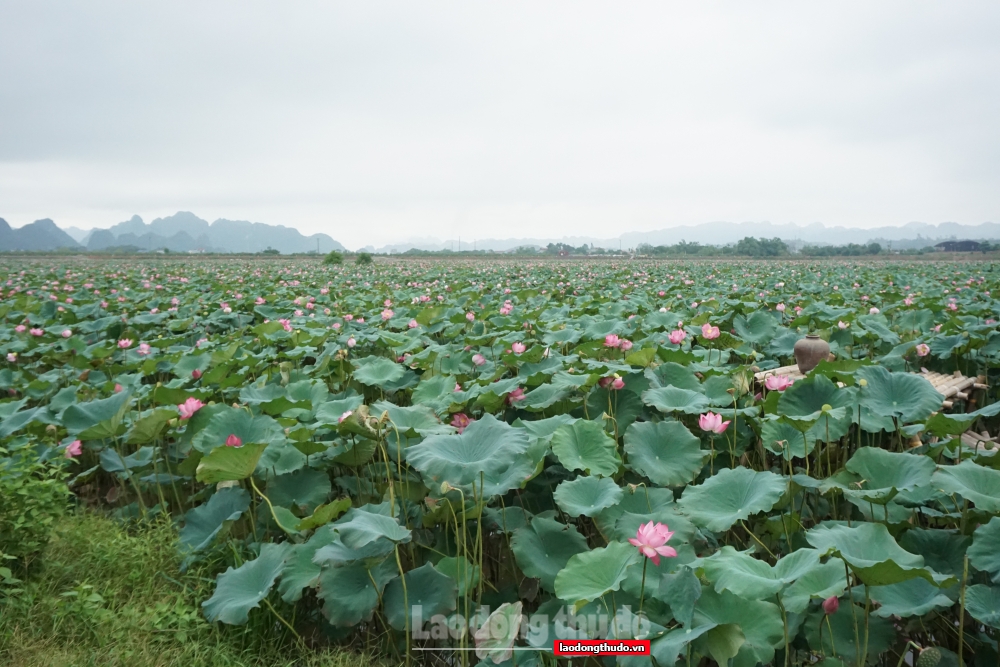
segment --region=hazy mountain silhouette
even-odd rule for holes
[[[12,228],[4,219],[0,218],[0,251],[46,251],[62,249],[79,249],[80,245],[72,237],[62,230],[50,219],[41,219],[16,229]]]

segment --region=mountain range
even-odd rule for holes
[[[14,230],[0,218],[0,250],[34,250],[83,249],[94,251],[113,249],[127,249],[150,252],[164,249],[174,252],[186,253],[190,252],[255,253],[271,248],[284,254],[313,252],[326,253],[332,250],[346,250],[342,245],[326,234],[303,235],[295,228],[277,225],[220,219],[210,223],[189,212],[181,212],[146,223],[137,215],[107,229],[82,230],[78,228],[61,229],[48,219],[43,219]]]

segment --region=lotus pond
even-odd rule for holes
[[[991,263],[705,262],[387,262],[326,267],[310,261],[6,261],[0,265],[1,354],[0,483],[9,485],[43,465],[60,469],[80,501],[135,527],[170,517],[186,565],[213,558],[227,561],[202,609],[208,621],[237,625],[263,614],[297,638],[376,650],[392,661],[431,664],[554,665],[553,640],[563,638],[646,638],[652,655],[603,658],[604,664],[861,665],[1000,665],[1000,459],[992,442],[1000,406],[990,385],[1000,354],[1000,274]],[[832,357],[797,381],[754,379],[754,373],[791,364],[794,343],[811,331],[829,341]],[[924,374],[956,372],[979,379],[976,390],[945,402]],[[32,555],[16,547],[29,518],[0,537],[8,574]]]

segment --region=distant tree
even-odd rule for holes
[[[344,258],[342,253],[335,250],[333,250],[326,255],[323,260],[323,264],[328,265],[342,265]]]
[[[272,248],[270,246],[263,250],[261,254],[268,255],[279,255],[281,254],[279,250]]]
[[[371,254],[366,252],[361,252],[363,253],[359,253],[355,261],[356,264],[361,265],[369,265],[373,263],[373,258]]]
[[[874,242],[867,245],[867,251],[869,255],[876,255],[882,253],[882,248],[880,244]]]

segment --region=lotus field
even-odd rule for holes
[[[116,516],[140,533],[147,522],[173,520],[183,563],[223,562],[203,611],[208,621],[237,625],[263,614],[290,637],[372,650],[397,663],[554,665],[553,640],[563,638],[647,638],[652,654],[589,659],[622,665],[915,665],[1000,665],[1000,459],[992,442],[1000,407],[989,385],[1000,354],[1000,276],[989,263],[681,263],[570,261],[384,262],[326,267],[310,261],[156,260],[111,262],[6,260],[0,267],[3,368],[0,372],[0,482],[20,475],[27,461],[61,467],[81,505]],[[809,332],[828,340],[831,356],[804,377],[753,375],[793,363],[793,345]],[[978,384],[945,403],[927,374],[957,372]],[[7,572],[29,555],[7,546]]]

